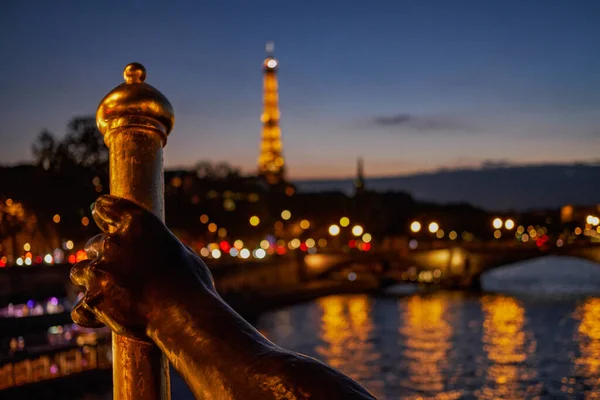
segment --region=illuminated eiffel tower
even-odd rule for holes
[[[277,73],[278,62],[273,55],[274,46],[272,42],[268,42],[266,46],[267,56],[263,63],[264,78],[263,85],[263,112],[261,116],[262,128],[260,155],[258,159],[258,163],[259,175],[265,179],[268,184],[277,185],[285,181],[285,172],[284,159],[282,153],[281,131],[279,123],[280,119],[280,113],[278,103],[278,85],[276,73]]]

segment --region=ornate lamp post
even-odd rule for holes
[[[133,63],[126,66],[124,73],[125,83],[118,86],[105,96],[97,110],[96,119],[99,130],[103,135],[109,151],[110,194],[133,201],[148,209],[164,221],[164,178],[162,149],[174,124],[174,113],[171,104],[160,92],[145,82],[146,74],[145,68],[141,64]],[[113,365],[113,392],[115,400],[147,400],[170,399],[170,391],[168,363],[163,353],[155,345],[134,340],[112,333]]]

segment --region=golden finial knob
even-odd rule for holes
[[[125,68],[123,74],[125,82],[129,84],[132,83],[141,83],[145,81],[146,77],[146,71],[144,66],[139,63],[129,63]]]
[[[174,126],[174,112],[172,106],[166,97],[156,89],[145,82],[146,76],[146,69],[140,63],[130,63],[125,68],[123,74],[125,82],[115,88],[104,97],[97,109],[96,120],[99,131],[105,136],[124,128],[136,128],[142,130],[148,130],[156,132],[161,136],[164,146],[168,135]]]

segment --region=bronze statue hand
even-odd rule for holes
[[[175,293],[181,292],[186,284],[193,284],[193,290],[216,293],[209,270],[197,256],[177,239],[155,215],[128,200],[106,195],[99,198],[93,205],[92,215],[96,223],[104,233],[96,236],[87,243],[85,249],[88,259],[77,263],[71,270],[72,283],[86,287],[85,295],[72,310],[72,318],[77,324],[88,327],[95,327],[105,324],[116,333],[139,339],[147,339],[147,326],[158,314],[158,307],[166,306]]]

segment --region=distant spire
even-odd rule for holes
[[[355,193],[357,194],[363,192],[365,188],[364,175],[364,163],[362,157],[358,157],[357,160],[357,171],[355,183]]]
[[[266,44],[266,50],[267,56],[272,57],[274,53],[274,42],[272,41],[268,41]]]

